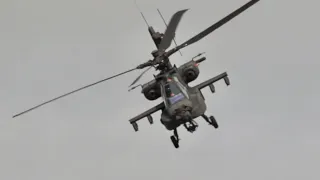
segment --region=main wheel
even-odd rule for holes
[[[179,148],[179,144],[178,141],[175,136],[171,136],[170,138],[172,142],[175,147],[175,148]]]
[[[209,117],[212,125],[217,129],[219,127],[217,122],[215,118],[212,116]]]

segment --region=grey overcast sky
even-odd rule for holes
[[[66,92],[133,67],[151,58],[151,52],[155,48],[144,23],[132,0],[57,0],[53,1],[33,0],[0,0],[0,82],[1,86],[0,93],[0,179],[7,180],[122,180],[126,179],[149,180],[207,179],[228,180],[303,180],[319,180],[320,154],[319,107],[320,75],[319,50],[320,44],[319,1],[277,0],[263,0],[201,41],[182,50],[183,57],[177,53],[170,59],[177,65],[181,65],[199,52],[206,51],[207,60],[200,65],[201,73],[194,85],[225,71],[229,74],[232,86],[226,87],[223,82],[217,82],[215,94],[211,94],[208,88],[203,91],[208,105],[208,115],[214,115],[221,126],[216,130],[199,118],[197,122],[201,125],[193,135],[180,127],[181,144],[180,149],[175,149],[169,138],[172,132],[166,131],[159,121],[159,113],[154,114],[155,123],[151,126],[146,119],[140,121],[140,131],[136,133],[127,120],[161,101],[148,102],[139,90],[128,92],[127,87],[140,72],[134,72],[65,98],[14,119],[12,115]],[[206,28],[235,9],[245,4],[248,0],[161,0],[137,0],[149,22],[157,30],[164,31],[165,27],[155,8],[160,8],[167,22],[176,11],[186,8],[191,8],[183,17],[176,33],[176,39],[179,44]],[[141,82],[151,80],[154,72],[150,72]]]

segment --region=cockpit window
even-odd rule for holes
[[[180,93],[181,93],[180,89],[178,88],[176,84],[172,83],[169,83],[165,85],[166,98],[167,97],[171,97]]]
[[[181,90],[187,98],[189,98],[186,87],[182,85],[182,84],[177,77],[174,76],[173,78]]]
[[[176,84],[172,82],[167,83],[164,87],[165,89],[165,94],[169,104],[173,104],[185,98],[185,97],[182,92]]]

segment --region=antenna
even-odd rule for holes
[[[150,27],[144,15],[140,9],[136,1],[137,0],[135,0],[135,4],[137,8],[145,22],[148,27]]]
[[[167,28],[167,26],[168,26],[166,22],[159,9],[157,9],[158,12],[163,21]],[[174,36],[173,40],[177,48],[177,46],[178,46],[176,42],[175,38]],[[182,54],[180,50],[179,51],[179,52],[182,57]]]

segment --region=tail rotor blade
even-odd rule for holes
[[[85,86],[70,92],[57,97],[45,102],[38,105],[22,112],[13,116],[13,118],[14,118],[21,115],[38,108],[44,105],[59,99],[72,94],[79,91],[90,87],[98,84],[111,79],[119,76],[130,72],[134,70],[136,70],[136,68],[134,68],[118,74],[104,79],[91,84]]]
[[[149,25],[148,22],[145,17],[143,13],[140,9],[136,1],[137,0],[135,0],[135,4],[142,17],[145,22],[148,28],[149,27],[151,26]]]

